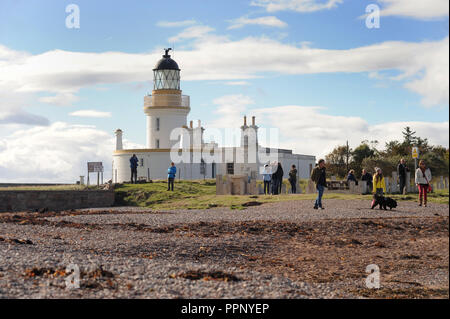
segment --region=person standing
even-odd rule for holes
[[[176,170],[177,171],[174,163],[172,161],[171,164],[169,168],[168,169],[168,187],[167,191],[171,190],[172,192],[174,189],[174,182],[176,174]]]
[[[271,193],[270,184],[271,186],[271,180],[272,174],[271,169],[268,164],[265,164],[264,167],[263,177],[264,189],[264,194],[266,195]]]
[[[398,175],[399,177],[400,193],[403,194],[405,186],[406,186],[406,175],[408,171],[409,173],[409,169],[406,165],[406,161],[402,158],[399,163],[397,169]]]
[[[349,183],[351,181],[355,182],[355,185],[358,185],[358,183],[354,174],[354,170],[352,170],[354,169],[350,170],[347,176],[347,183]]]
[[[137,183],[137,169],[139,160],[135,154],[133,154],[129,161],[130,161],[131,175],[131,183],[133,183],[133,176],[134,178],[134,183]]]
[[[277,162],[274,162],[272,165],[272,170],[271,183],[272,195],[277,195],[278,193],[278,173],[277,175],[278,167]]]
[[[311,174],[311,180],[316,184],[316,188],[318,193],[313,209],[324,209],[323,205],[322,204],[322,198],[324,191],[325,187],[327,187],[326,180],[326,174],[325,161],[324,159],[320,159],[317,166],[314,168]]]
[[[283,182],[283,176],[284,174],[281,163],[279,162],[278,162],[276,174],[277,174],[277,186],[278,188],[277,193],[280,194],[281,194]]]
[[[418,167],[415,173],[415,182],[418,187],[419,191],[419,206],[422,206],[422,197],[423,199],[423,204],[426,208],[427,206],[427,194],[431,189],[430,183],[432,178],[431,171],[430,169],[426,167],[426,163],[422,160],[420,160],[419,163],[419,169]]]
[[[295,165],[292,165],[289,174],[289,179],[288,179],[290,183],[291,187],[291,193],[294,194],[296,193],[296,189],[297,175],[297,170]]]
[[[364,169],[362,171],[362,176],[361,180],[364,181],[366,181],[367,185],[367,193],[372,193],[373,187],[373,176],[368,172]]]
[[[372,208],[374,207],[376,202],[377,202],[376,198],[378,197],[382,197],[386,191],[385,179],[380,168],[375,168],[375,174],[373,177],[373,192],[374,194],[372,204]]]

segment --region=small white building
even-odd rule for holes
[[[245,116],[240,133],[240,145],[236,147],[221,147],[215,142],[203,143],[203,128],[199,119],[197,126],[193,126],[193,120],[187,127],[187,117],[190,111],[190,100],[188,95],[182,95],[180,88],[180,70],[177,63],[170,57],[168,48],[162,58],[158,62],[154,70],[154,86],[152,94],[144,97],[144,112],[147,117],[147,126],[146,131],[147,141],[145,149],[123,149],[122,138],[123,133],[121,129],[116,129],[116,148],[113,154],[112,173],[112,182],[117,183],[131,181],[130,157],[134,154],[139,158],[139,164],[137,170],[138,179],[167,179],[167,170],[171,162],[175,162],[177,169],[177,179],[194,179],[215,178],[217,174],[242,174],[253,175],[259,178],[264,165],[274,159],[282,164],[284,172],[284,177],[288,177],[289,170],[292,164],[296,165],[299,178],[308,178],[315,163],[315,156],[295,154],[291,150],[279,149],[269,149],[259,145],[257,135],[258,128],[253,117],[251,125],[247,125],[247,120]]]

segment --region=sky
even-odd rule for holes
[[[279,129],[279,146],[299,153],[321,157],[348,140],[351,148],[357,147],[364,140],[377,140],[381,149],[386,141],[402,138],[401,132],[406,125],[434,144],[449,146],[449,5],[445,0],[234,0],[227,1],[183,0],[170,1],[38,0],[0,0],[0,182],[74,182],[86,173],[86,161],[104,161],[106,179],[110,178],[112,155],[115,145],[114,131],[119,127],[124,131],[124,148],[142,148],[146,143],[146,122],[143,110],[143,97],[152,91],[152,70],[167,46],[173,48],[172,57],[180,65],[183,94],[190,95],[191,110],[187,121],[201,119],[207,141],[209,128],[235,128],[241,125],[243,116],[255,116],[258,127]],[[79,19],[73,18],[77,10]]]

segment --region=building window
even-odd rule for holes
[[[227,174],[234,175],[234,163],[227,163]]]
[[[160,129],[160,118],[156,118],[156,131],[159,131]]]
[[[142,157],[140,160],[140,166],[143,167],[144,165],[144,160]]]
[[[156,141],[156,148],[159,149],[160,147],[160,141],[158,138]]]

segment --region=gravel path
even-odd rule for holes
[[[266,204],[241,210],[217,208],[204,210],[156,211],[133,207],[123,207],[69,211],[57,213],[0,213],[0,297],[5,298],[362,298],[366,297],[433,298],[448,298],[448,264],[449,260],[448,237],[448,205],[433,204],[425,209],[411,202],[401,202],[398,208],[392,211],[369,210],[367,201],[345,200],[326,200],[326,210],[313,210],[309,201],[291,201]],[[365,267],[374,263],[379,265],[381,273],[381,289],[367,289],[364,284],[366,276]],[[80,289],[67,289],[65,281],[68,277],[66,266],[76,264],[81,272]]]

